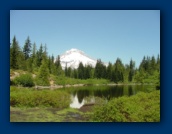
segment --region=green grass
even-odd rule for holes
[[[101,122],[159,122],[160,120],[160,91],[152,91],[154,92],[146,93],[141,92],[136,95],[129,97],[123,96],[125,97],[116,98],[111,100],[106,104],[104,104],[100,106],[95,107],[95,108],[92,115],[92,121]]]
[[[63,76],[51,76],[51,80],[52,78],[55,82],[55,84],[60,85],[65,85],[70,84],[68,85],[81,84],[89,85],[98,84],[106,84],[110,83],[108,80],[104,79],[88,79],[84,80],[86,79],[80,80],[82,79],[76,79]]]
[[[54,84],[59,85],[64,85],[62,86],[69,85],[82,84],[87,85],[102,84],[109,84],[110,82],[109,80],[105,79],[95,79],[97,78],[91,79],[78,79],[66,77],[62,75],[58,76],[55,76],[51,74],[49,78],[49,80],[53,80],[54,82]],[[16,70],[10,69],[10,75],[14,75],[14,71],[15,72],[19,74],[19,77],[23,75],[24,73],[28,73],[26,71],[18,70]],[[33,77],[33,81],[36,86],[38,84],[35,84],[40,82],[38,82],[39,80],[35,78],[34,79]],[[11,83],[14,83],[14,85],[18,85],[18,84],[22,85],[24,83],[20,84],[21,82],[16,84],[15,81],[16,80],[11,80]],[[33,73],[37,75],[37,73],[35,72]],[[41,84],[39,85],[45,85],[43,84],[45,83]],[[25,82],[24,85],[26,85]]]
[[[10,86],[10,121],[13,122],[74,122],[79,121],[86,122],[90,121],[91,122],[160,122],[160,90],[156,90],[146,93],[140,92],[133,96],[129,97],[125,96],[117,98],[112,99],[108,102],[104,99],[98,97],[94,99],[96,100],[95,104],[95,108],[91,107],[91,111],[84,113],[76,109],[69,108],[70,101],[70,91],[78,89],[67,88],[64,90],[37,90],[30,88],[16,87]],[[104,91],[104,86],[94,86],[94,88],[89,88],[89,92],[96,90],[95,87],[101,88],[100,90]],[[92,98],[86,96],[85,101],[89,103]],[[81,88],[85,95],[86,93],[85,88],[88,89],[88,87],[83,86]],[[82,94],[80,97],[82,98]]]
[[[43,108],[39,107],[31,108],[22,108],[10,107],[10,122],[83,122],[89,120],[86,117],[86,115],[78,110],[78,109],[67,108],[63,109],[53,108]]]
[[[30,88],[19,88],[11,86],[10,89],[10,106],[17,107],[47,107],[60,108],[64,108],[69,107],[70,99],[70,94],[69,94],[66,92],[57,90],[51,91],[53,90],[37,90]]]

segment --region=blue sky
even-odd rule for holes
[[[136,62],[136,66],[139,65],[144,55],[153,56],[151,55],[157,56],[160,52],[160,10],[10,10],[10,43],[15,34],[20,46],[23,47],[24,43],[29,35],[32,44],[34,41],[39,49],[40,44],[47,45],[48,50],[48,54],[56,56],[62,54],[67,50],[69,50],[72,48],[76,48],[83,51],[88,55],[96,59],[100,58],[104,62],[110,62],[114,63],[117,57],[121,59],[124,64],[129,63],[131,58]]]

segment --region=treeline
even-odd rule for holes
[[[11,44],[10,45],[10,69],[18,69],[30,72],[31,73],[36,73],[37,75],[36,80],[38,85],[49,85],[49,75],[51,74],[55,75],[59,75],[63,74],[63,71],[60,64],[60,60],[56,60],[56,62],[54,62],[55,60],[54,56],[48,56],[46,44],[44,46],[41,44],[38,50],[35,43],[32,44],[30,39],[29,36],[26,40],[23,48],[20,48],[19,44],[15,36],[14,37]]]
[[[30,72],[38,72],[37,79],[38,83],[43,84],[48,83],[49,74],[54,74],[52,75],[58,76],[63,75],[67,77],[79,79],[87,79],[94,78],[99,79],[103,78],[116,83],[126,83],[130,82],[143,83],[155,83],[160,84],[160,58],[159,54],[156,59],[154,56],[150,57],[149,56],[145,57],[145,55],[138,68],[135,67],[135,62],[131,59],[129,63],[130,64],[123,64],[121,59],[117,58],[114,64],[113,64],[109,62],[108,66],[105,66],[101,59],[98,59],[95,68],[89,65],[83,65],[83,63],[80,63],[78,68],[77,69],[73,69],[69,67],[66,66],[65,70],[62,70],[62,68],[60,64],[60,56],[55,60],[54,56],[49,56],[47,52],[47,50],[46,43],[44,46],[41,44],[38,50],[35,43],[32,44],[29,37],[26,40],[23,48],[20,48],[15,36],[14,37],[11,44],[10,45],[10,68],[13,69],[17,69],[24,70]]]
[[[66,76],[73,78],[85,79],[94,78],[101,79],[101,78],[110,80],[111,81],[117,83],[126,83],[130,82],[143,83],[155,83],[159,84],[160,80],[160,59],[159,54],[156,59],[154,56],[150,57],[149,56],[145,57],[145,55],[138,68],[135,67],[135,62],[131,59],[129,64],[123,64],[121,59],[117,58],[115,63],[113,64],[109,62],[108,66],[106,67],[102,61],[100,60],[102,59],[97,60],[97,64],[96,64],[95,68],[94,68],[89,65],[84,66],[82,63],[80,63],[78,69],[74,69],[73,71],[70,67],[68,69],[66,66],[65,71]]]

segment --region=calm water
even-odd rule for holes
[[[86,102],[88,103],[93,103],[95,102],[95,98],[98,97],[105,98],[103,99],[110,100],[111,98],[115,98],[120,97],[125,95],[126,96],[131,96],[137,94],[139,92],[150,92],[156,89],[155,88],[153,85],[124,85],[121,85],[117,86],[93,86],[75,87],[67,89],[64,89],[71,93],[71,100],[70,107],[75,108],[79,108],[85,104]],[[88,101],[86,98],[90,97],[89,102]]]

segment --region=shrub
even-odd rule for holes
[[[49,86],[50,84],[49,80],[44,80],[40,78],[36,77],[35,81],[36,85],[43,86]]]
[[[21,89],[14,87],[10,87],[10,106],[17,107],[48,107],[61,108],[65,108],[69,106],[70,102],[70,95],[67,93],[63,91],[55,90],[54,91],[50,90],[42,90],[40,91],[32,89],[24,89],[24,91],[21,87]]]
[[[24,87],[30,87],[34,86],[34,82],[31,74],[21,74],[21,75],[15,78],[14,81],[15,85],[22,85]]]
[[[15,82],[14,81],[10,79],[10,85],[15,85]]]
[[[154,91],[150,93],[139,93],[136,95],[129,97],[123,96],[125,97],[116,98],[111,100],[106,104],[102,104],[104,105],[95,107],[92,117],[93,122],[94,121],[107,122],[159,122],[160,120],[160,92],[158,91]]]

